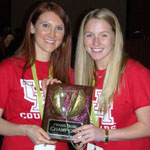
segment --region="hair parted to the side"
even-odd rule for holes
[[[95,74],[96,66],[93,59],[91,57],[86,51],[84,45],[84,32],[85,26],[89,20],[93,18],[106,20],[105,21],[111,26],[115,36],[115,40],[113,49],[111,53],[111,57],[107,67],[106,69],[106,73],[103,86],[102,93],[100,99],[100,111],[102,111],[106,113],[108,108],[113,100],[114,95],[117,90],[119,89],[119,85],[121,76],[125,69],[126,59],[127,58],[125,53],[123,50],[123,38],[122,33],[119,22],[116,16],[109,10],[105,8],[101,8],[103,9],[97,9],[90,12],[85,16],[81,24],[77,45],[76,53],[75,72],[75,84],[84,85],[88,85],[92,86],[93,78],[95,81]]]
[[[51,11],[58,15],[64,24],[65,32],[63,40],[61,44],[57,49],[53,51],[50,58],[50,62],[53,64],[54,72],[54,78],[56,78],[62,81],[63,82],[69,83],[69,71],[71,63],[71,34],[70,21],[68,16],[62,8],[57,4],[53,2],[51,2],[45,1],[47,2],[40,1],[42,2],[37,2],[37,3],[33,5],[32,10],[28,19],[27,26],[26,24],[26,29],[24,39],[21,45],[17,51],[15,55],[15,56],[19,57],[22,56],[26,56],[25,59],[26,62],[24,67],[24,71],[28,68],[31,60],[32,60],[32,66],[35,61],[36,54],[35,49],[35,43],[34,34],[32,34],[31,35],[30,30],[31,22],[34,26],[39,18],[39,16],[45,12],[51,12]]]

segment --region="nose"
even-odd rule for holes
[[[55,29],[51,28],[49,31],[48,36],[51,38],[55,38]]]
[[[96,46],[98,46],[100,44],[100,40],[99,37],[94,37],[93,41],[93,45]]]

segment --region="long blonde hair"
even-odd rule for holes
[[[98,19],[102,19],[109,23],[115,36],[114,46],[112,52],[110,60],[107,67],[102,92],[100,99],[100,110],[106,112],[108,107],[113,100],[114,94],[117,89],[118,91],[118,86],[120,82],[120,79],[121,75],[124,71],[126,60],[126,55],[123,50],[123,37],[119,22],[116,16],[109,10],[105,8],[101,9],[97,9],[90,12],[85,16],[81,24],[78,40],[77,45],[76,53],[75,70],[75,84],[83,85],[87,85],[92,86],[93,76],[95,81],[95,71],[96,67],[94,61],[88,53],[86,52],[83,41],[84,37],[84,32],[85,26],[90,19],[94,18]]]

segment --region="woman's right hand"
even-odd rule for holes
[[[104,141],[105,134],[105,130],[101,128],[99,128],[95,126],[92,124],[88,124],[81,126],[73,130],[73,132],[78,133],[74,135],[73,138],[75,139],[74,142],[75,143],[80,143],[80,146],[83,146],[88,143],[94,141]]]
[[[26,134],[30,139],[33,143],[34,145],[43,144],[54,144],[58,141],[55,141],[51,140],[49,136],[42,128],[35,125],[25,125],[26,127]]]

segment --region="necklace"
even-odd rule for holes
[[[104,70],[99,70],[96,72],[96,76],[100,79],[104,77],[105,76],[105,72],[107,71]]]

